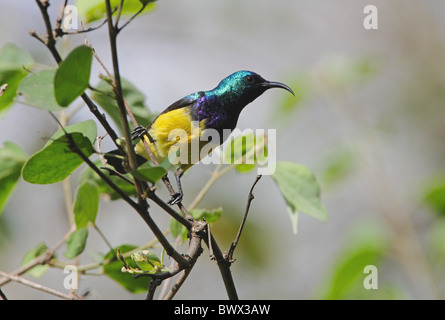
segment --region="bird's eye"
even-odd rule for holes
[[[249,75],[249,76],[246,77],[246,81],[249,83],[253,83],[254,82],[254,78],[253,77]]]

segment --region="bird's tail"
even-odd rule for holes
[[[127,172],[124,168],[122,161],[122,159],[114,156],[112,155],[117,155],[122,156],[121,152],[118,149],[107,152],[104,157],[107,161],[108,164],[115,168],[116,171],[122,174],[128,173]],[[138,165],[139,166],[146,162],[148,160],[143,157],[139,155],[136,154],[136,158]]]

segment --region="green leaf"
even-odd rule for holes
[[[34,248],[28,251],[25,255],[22,260],[21,266],[24,266],[36,258],[45,253],[48,249],[48,248],[44,242],[40,243]],[[42,276],[49,268],[49,265],[37,265],[32,268],[25,273],[28,274],[34,277],[34,278],[38,278]]]
[[[288,211],[291,218],[294,233],[297,234],[298,220],[298,215],[300,211],[322,221],[326,221],[328,217],[328,213],[322,204],[320,199],[321,191],[318,183],[313,173],[307,168],[299,164],[288,162],[277,162],[276,169],[272,176],[280,190],[286,202]]]
[[[22,102],[27,105],[41,109],[52,111],[59,111],[63,109],[57,102],[55,98],[54,87],[54,80],[56,69],[47,69],[35,73],[31,73],[22,80],[18,88],[17,93],[24,100]]]
[[[79,14],[83,17],[85,23],[93,22],[101,19],[105,19],[106,15],[106,8],[103,0],[76,0],[76,6],[78,9]],[[148,4],[143,12],[147,12],[154,9],[155,5],[153,0],[126,0],[122,9],[122,15],[132,15],[141,9],[143,2]],[[113,9],[117,7],[120,3],[120,0],[111,0],[110,2]]]
[[[12,192],[21,174],[22,167],[25,162],[27,156],[19,146],[12,142],[5,142],[4,147],[0,148],[0,215],[8,198]]]
[[[22,79],[27,75],[27,71],[33,67],[34,61],[30,55],[14,44],[10,43],[6,43],[0,51],[0,86],[7,84],[9,85],[0,97],[0,115],[5,114],[13,102],[17,92],[17,89]]]
[[[125,100],[133,113],[139,125],[146,127],[154,120],[157,115],[150,112],[145,104],[145,95],[129,81],[123,78],[121,79],[122,85],[122,89]],[[93,91],[91,97],[111,118],[122,133],[122,129],[118,107],[110,84],[106,80],[102,79],[99,83],[96,88],[99,91]]]
[[[31,55],[13,43],[6,43],[0,51],[0,70],[6,70],[29,69],[33,67],[34,61]]]
[[[385,253],[388,249],[388,240],[385,233],[381,227],[371,224],[366,224],[355,229],[346,241],[346,245],[343,249],[337,256],[334,266],[330,268],[331,272],[328,279],[323,299],[344,299],[350,297],[347,295],[357,287],[363,289],[360,291],[370,291],[363,288],[363,281],[366,276],[363,269],[368,265],[377,265]]]
[[[205,219],[209,224],[216,222],[221,216],[223,211],[222,207],[212,209],[204,209],[198,208],[190,211],[190,213],[194,219],[198,220]],[[187,237],[187,229],[179,222],[171,217],[169,226],[172,236],[175,238],[181,235],[184,241]]]
[[[72,50],[68,56],[62,61],[57,70],[54,79],[54,90],[57,103],[61,106],[66,107],[85,91],[88,88],[89,82],[92,58],[92,51],[91,47],[85,45],[81,45]]]
[[[139,0],[141,3],[145,5],[156,2],[158,0]]]
[[[193,217],[194,219],[198,220],[205,219],[208,223],[212,223],[218,220],[221,216],[223,212],[223,208],[221,207],[217,207],[219,208],[211,209],[202,209],[198,208],[191,211],[190,213]]]
[[[84,162],[81,157],[77,154],[71,151],[68,145],[67,137],[63,136],[51,142],[51,143],[30,157],[26,162],[22,171],[22,176],[25,181],[36,184],[48,184],[58,182],[63,180],[67,177],[78,167]],[[90,140],[81,133],[76,132],[71,134],[74,141],[83,154],[88,157],[94,153],[94,149],[91,144]]]
[[[53,134],[45,145],[46,146],[50,145],[55,140],[63,136],[65,136],[65,132],[70,133],[78,132],[83,134],[91,143],[93,145],[96,139],[97,135],[97,127],[96,123],[92,120],[86,120],[81,122],[77,123],[64,127],[64,130],[60,129]]]
[[[116,200],[121,199],[120,195],[118,194],[93,171],[90,167],[86,167],[82,172],[80,178],[81,183],[86,181],[90,181],[96,184],[98,188],[99,193],[104,195],[111,200]],[[134,186],[125,181],[117,176],[110,176],[108,171],[104,170],[100,170],[105,174],[108,175],[109,179],[112,181],[122,190],[129,196],[136,196],[136,192]],[[101,167],[102,163],[99,161],[95,161],[96,166]],[[126,174],[127,178],[131,178],[130,174]]]
[[[445,174],[437,174],[427,182],[423,188],[424,189],[422,197],[424,201],[432,211],[441,216],[445,216]]]
[[[162,266],[163,266],[160,260],[154,252],[147,250],[142,250],[131,255],[131,259],[135,262],[141,271],[155,273],[161,270]]]
[[[67,250],[65,254],[64,254],[66,258],[71,259],[75,258],[83,252],[85,248],[86,242],[88,235],[88,230],[85,226],[85,228],[80,228],[71,233],[68,238],[66,244],[67,242]]]
[[[264,135],[255,135],[252,131],[244,134],[234,137],[224,150],[224,159],[225,163],[236,164],[235,168],[238,172],[243,173],[250,172],[258,165],[262,166],[267,163],[268,152],[266,142]]]
[[[161,179],[167,172],[166,169],[160,166],[159,167],[153,166],[148,162],[146,162],[143,164],[131,173],[134,177],[140,180],[146,181],[154,183]]]
[[[256,165],[254,164],[239,164],[235,166],[235,168],[238,172],[242,173],[246,173],[251,171],[255,169]]]
[[[61,128],[48,140],[43,149],[31,156],[25,164],[22,170],[22,176],[24,180],[31,183],[46,184],[58,182],[64,179],[79,166],[83,163],[83,160],[75,153],[69,149],[67,137],[65,137],[65,133]],[[93,144],[97,135],[97,128],[96,123],[92,120],[87,120],[82,122],[71,125],[64,128],[67,133],[71,133],[76,144],[83,152],[87,157],[91,156],[94,151]]]
[[[249,156],[248,152],[255,147],[255,136],[252,132],[248,132],[250,133],[240,135],[234,138],[224,151],[224,155],[226,163],[244,163],[248,160],[253,161],[253,153]]]
[[[99,190],[97,184],[91,180],[87,180],[78,186],[76,193],[75,198],[73,209],[75,217],[75,222],[78,229],[83,228],[88,226],[88,222],[94,224],[98,212],[99,204]]]
[[[172,218],[170,220],[169,227],[171,234],[174,238],[179,237],[177,236],[182,235],[183,240],[186,239],[187,235],[187,229],[179,222],[176,219]]]
[[[149,283],[151,279],[150,277],[140,277],[136,279],[130,273],[121,271],[123,266],[122,262],[116,259],[117,249],[113,249],[105,255],[105,261],[109,260],[111,261],[103,265],[103,269],[105,274],[113,280],[117,282],[127,290],[133,293],[138,293],[147,292]],[[131,245],[123,245],[119,247],[120,252],[123,254],[136,249],[138,247]],[[133,261],[130,256],[124,259],[126,264],[133,268],[138,268],[137,264]]]

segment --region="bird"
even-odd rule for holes
[[[151,124],[146,127],[138,126],[133,129],[132,139],[141,139],[134,146],[138,165],[151,160],[150,155],[145,147],[144,139],[158,163],[167,159],[173,150],[184,150],[180,147],[189,147],[198,141],[199,151],[210,141],[214,147],[222,144],[228,135],[223,133],[230,132],[235,129],[242,110],[267,90],[273,88],[280,88],[286,90],[295,95],[290,87],[280,82],[268,81],[255,72],[244,70],[233,73],[222,80],[214,89],[207,91],[199,91],[188,95],[176,101],[159,114]],[[174,193],[168,203],[172,205],[182,202],[183,193],[180,180],[185,171],[208,155],[199,153],[197,157],[192,158],[190,153],[177,164],[177,168],[174,175],[178,186],[178,192]],[[122,160],[122,156],[118,150],[112,150],[105,155],[106,161],[120,173],[126,173]],[[219,138],[206,140],[202,136],[209,131],[217,132]],[[211,148],[206,148],[210,154]]]

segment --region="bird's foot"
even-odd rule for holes
[[[145,135],[148,135],[148,132],[146,128],[140,125],[139,125],[132,130],[131,135],[132,140],[137,140],[135,139],[141,138]]]
[[[180,203],[182,201],[183,195],[183,194],[178,192],[174,194],[173,194],[171,198],[168,202],[168,204],[173,205]]]

